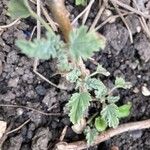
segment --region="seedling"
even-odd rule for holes
[[[84,26],[81,26],[72,30],[69,36],[69,41],[66,43],[60,39],[60,36],[55,34],[48,25],[43,19],[38,17],[32,10],[27,0],[11,0],[9,4],[9,12],[13,18],[25,18],[31,16],[40,21],[47,30],[45,38],[44,37],[39,40],[35,38],[33,41],[21,40],[17,40],[16,44],[24,54],[26,54],[28,57],[41,59],[46,60],[53,58],[57,59],[57,67],[59,72],[63,73],[67,80],[75,84],[75,91],[72,95],[66,106],[68,107],[70,120],[74,126],[73,125],[73,130],[77,124],[82,126],[82,131],[86,134],[87,143],[90,145],[97,134],[106,130],[110,127],[115,128],[118,126],[120,119],[128,116],[130,112],[131,105],[130,103],[120,106],[116,105],[120,98],[119,96],[114,96],[112,92],[116,89],[121,88],[125,89],[130,88],[130,84],[120,77],[116,77],[115,83],[112,89],[107,88],[100,78],[96,78],[96,74],[100,74],[105,76],[109,76],[111,74],[101,65],[97,64],[97,69],[92,73],[89,72],[81,62],[86,61],[93,56],[94,52],[96,52],[105,47],[105,39],[100,36],[94,31],[88,31],[88,27]],[[93,99],[101,104],[101,109],[96,112],[93,116],[85,116],[86,112],[87,112]],[[82,125],[83,122],[86,125]]]

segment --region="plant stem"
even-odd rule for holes
[[[54,33],[50,27],[44,20],[45,19],[43,19],[36,14],[31,8],[29,4],[28,0],[23,1],[25,2],[26,8],[27,6],[29,13],[30,11],[31,16],[40,21],[41,23],[47,30],[48,31],[52,33]]]
[[[94,72],[93,73],[88,76],[91,77],[92,77],[98,74],[98,72],[96,71]]]

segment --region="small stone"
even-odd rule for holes
[[[34,113],[29,113],[30,118],[33,123],[34,121],[35,126],[38,127],[42,122],[42,117],[44,117],[40,114]]]
[[[137,35],[137,37],[135,37],[135,39],[134,46],[136,50],[137,50],[139,55],[140,55],[141,59],[145,61],[146,62],[148,62],[150,59],[150,40],[145,36],[147,35],[140,33],[142,34]]]
[[[11,138],[10,139],[10,144],[9,142],[10,145],[9,150],[20,150],[21,149],[22,141],[23,143],[23,138],[20,133],[18,136],[14,136]]]
[[[0,140],[1,138],[5,132],[7,125],[7,123],[3,121],[0,121]]]
[[[52,138],[52,134],[49,130],[48,128],[39,128],[36,133],[32,140],[32,150],[47,150],[48,148],[48,144],[49,142]]]
[[[56,103],[57,101],[56,96],[55,98],[56,93],[53,89],[52,91],[48,91],[45,96],[43,100],[41,101],[46,105],[48,105],[46,106],[50,109],[52,106],[52,105]]]
[[[17,87],[19,79],[18,76],[17,78],[11,79],[10,79],[8,83],[8,87],[15,87],[13,88]]]
[[[146,86],[142,86],[142,94],[145,96],[150,96],[150,91]]]
[[[22,112],[24,112],[22,108],[18,108],[17,111],[17,115],[20,116],[24,113]]]
[[[136,86],[133,90],[133,92],[137,94],[138,92],[139,94],[139,90]]]
[[[136,29],[139,34],[141,31],[141,26],[137,26]]]
[[[141,138],[141,137],[143,133],[141,130],[138,130],[131,132],[130,135],[134,140]]]
[[[36,90],[37,94],[42,96],[46,94],[46,90],[43,86],[39,85],[36,87]]]

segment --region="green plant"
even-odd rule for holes
[[[57,65],[58,71],[64,73],[67,80],[76,85],[75,91],[72,95],[67,105],[69,112],[70,121],[75,125],[80,123],[80,121],[86,118],[85,114],[88,110],[93,99],[101,104],[101,109],[97,111],[97,113],[86,122],[86,128],[83,129],[86,136],[87,141],[90,146],[94,138],[98,133],[103,131],[110,127],[116,128],[119,123],[119,119],[128,116],[130,111],[131,105],[130,103],[120,106],[116,105],[120,98],[119,96],[114,96],[113,93],[114,89],[123,88],[125,89],[130,88],[130,84],[120,77],[116,77],[115,83],[113,89],[108,89],[102,81],[98,77],[97,79],[95,75],[100,74],[105,76],[109,76],[111,74],[104,68],[98,64],[95,72],[91,73],[86,69],[82,61],[85,61],[93,56],[94,52],[96,52],[105,47],[105,39],[100,36],[97,32],[93,31],[88,31],[88,27],[84,26],[74,29],[70,33],[69,38],[69,42],[66,43],[60,39],[60,36],[55,34],[48,25],[43,19],[38,17],[32,10],[27,0],[21,0],[17,4],[18,0],[11,0],[9,4],[9,11],[12,17],[15,18],[19,17],[21,18],[25,18],[31,15],[32,16],[43,24],[47,30],[45,38],[37,39],[32,40],[34,41],[18,40],[16,41],[16,45],[21,49],[22,53],[26,54],[27,56],[46,60],[52,58],[57,59]]]
[[[87,0],[75,0],[75,4],[78,5],[86,5],[87,4]]]

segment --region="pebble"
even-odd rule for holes
[[[46,94],[46,90],[42,85],[38,85],[35,90],[36,90],[37,94],[41,96],[44,96]]]
[[[17,115],[20,116],[23,114],[24,110],[21,108],[17,108]]]
[[[15,78],[12,79],[12,77],[8,82],[8,87],[15,87],[13,88],[17,87],[19,79],[19,77]]]
[[[150,96],[150,91],[146,86],[142,86],[142,94],[145,96]]]
[[[143,133],[141,130],[138,130],[131,132],[130,135],[134,140],[141,138],[141,137]]]

